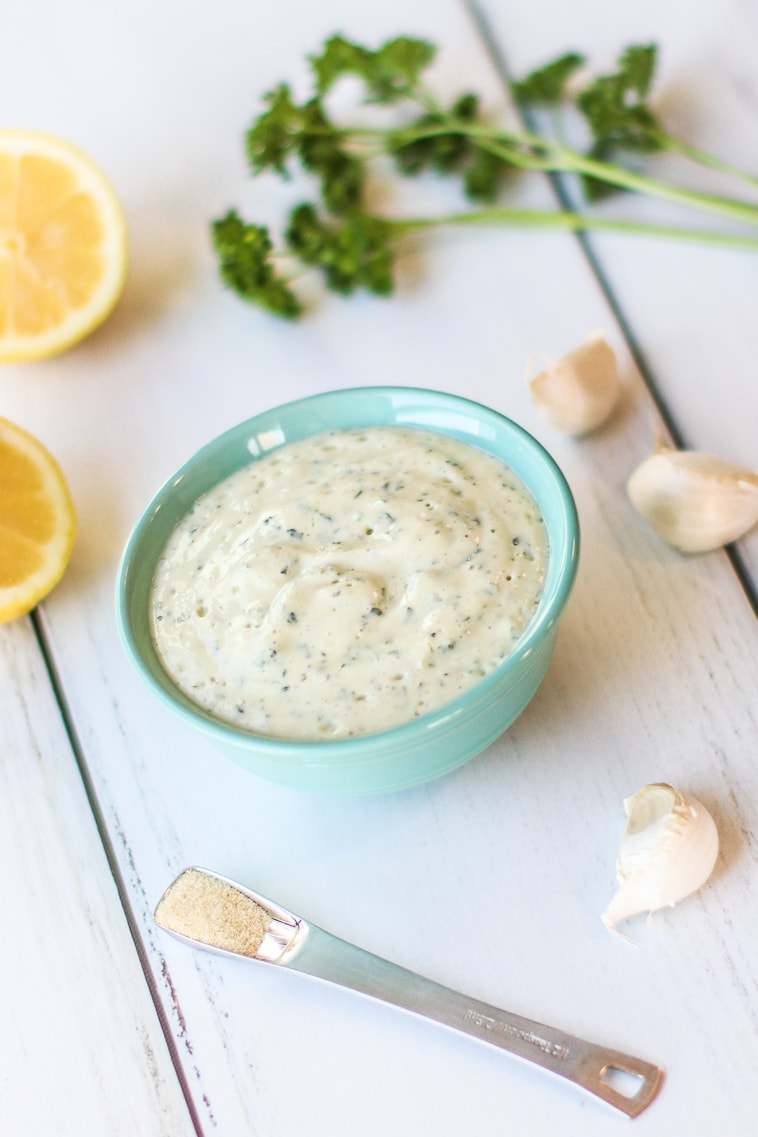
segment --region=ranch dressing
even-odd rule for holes
[[[155,645],[165,668],[189,697],[219,718],[256,733],[301,740],[334,739],[386,729],[437,708],[470,687],[507,655],[535,612],[543,585],[547,552],[545,528],[535,501],[512,471],[496,457],[446,435],[410,427],[391,426],[332,431],[283,445],[233,474],[199,499],[176,527],[157,565],[152,592],[152,620]]]

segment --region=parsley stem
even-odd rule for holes
[[[464,133],[484,149],[524,168],[549,172],[571,172],[599,179],[625,189],[660,198],[749,224],[758,224],[758,205],[738,199],[687,189],[634,172],[618,165],[589,157],[539,134],[528,132],[501,135],[478,125],[459,124],[454,118],[447,127]],[[717,159],[711,159],[709,164],[714,168],[729,170],[727,165],[720,166]],[[702,153],[700,160],[709,156]],[[699,152],[693,149],[689,156]]]
[[[627,170],[618,166],[587,157],[558,145],[555,149],[555,163],[547,167],[554,170],[572,171],[609,182],[617,186],[695,208],[736,221],[758,224],[758,205],[740,200],[683,188]]]
[[[640,174],[621,166],[589,157],[563,144],[541,135],[530,132],[499,132],[481,124],[464,122],[451,116],[443,115],[441,123],[420,128],[407,128],[395,131],[369,130],[356,132],[361,134],[385,136],[385,148],[389,153],[413,141],[454,132],[468,137],[483,149],[522,169],[550,172],[570,172],[598,179],[624,189],[659,198],[743,223],[758,224],[758,204],[733,198],[685,188]],[[680,152],[700,163],[758,184],[758,179],[737,170],[709,155],[683,144],[676,144]]]
[[[443,216],[394,219],[388,222],[397,236],[416,230],[446,226],[469,225],[504,225],[527,228],[549,228],[575,231],[584,230],[600,230],[703,243],[749,250],[758,250],[758,236],[719,233],[708,230],[663,226],[568,211],[550,210],[545,211],[503,207],[487,207]]]
[[[660,138],[663,147],[668,151],[679,154],[704,167],[726,174],[743,181],[752,186],[758,186],[758,175],[754,175],[721,159],[699,148],[678,139],[662,131]]]

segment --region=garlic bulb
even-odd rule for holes
[[[601,920],[613,932],[619,922],[629,917],[676,904],[701,887],[712,873],[718,854],[718,834],[712,817],[700,802],[665,783],[653,783],[645,786],[623,802],[628,820],[618,851],[616,869],[619,887]]]
[[[529,381],[530,389],[535,408],[542,418],[556,430],[578,435],[591,431],[607,420],[616,404],[621,390],[616,355],[601,334],[595,334],[574,350],[548,366]]]
[[[633,505],[658,535],[682,551],[695,553],[715,549],[742,536],[758,522],[758,473],[697,451],[675,450],[662,445],[634,471],[628,482],[627,489]]]

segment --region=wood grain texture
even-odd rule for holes
[[[752,463],[758,402],[746,360],[755,341],[747,306],[757,260],[606,239],[596,248],[635,340],[631,346],[577,243],[570,235],[492,231],[441,235],[408,253],[394,300],[325,298],[304,324],[288,327],[246,307],[219,287],[207,244],[207,220],[234,201],[264,220],[278,216],[278,189],[264,181],[254,189],[245,174],[240,141],[261,93],[286,76],[303,86],[302,56],[337,28],[369,44],[404,30],[442,44],[433,79],[442,92],[473,84],[503,114],[501,84],[463,5],[454,0],[376,6],[218,1],[213,14],[142,0],[92,21],[88,3],[71,0],[63,28],[46,0],[31,0],[12,14],[19,52],[0,76],[0,94],[26,117],[87,147],[112,175],[126,207],[132,251],[131,276],[123,302],[106,326],[78,349],[29,371],[13,366],[0,373],[2,412],[37,433],[58,457],[71,481],[81,532],[66,578],[44,605],[42,624],[202,1134],[263,1137],[452,1134],[504,1126],[539,1136],[604,1137],[623,1122],[573,1089],[521,1063],[386,1008],[273,969],[194,953],[158,932],[151,912],[166,883],[188,863],[204,864],[268,894],[335,933],[472,995],[655,1061],[668,1071],[659,1099],[634,1125],[642,1135],[751,1133],[758,975],[755,759],[758,659],[755,619],[725,553],[682,558],[649,531],[626,500],[625,480],[648,451],[659,417],[636,364],[646,362],[679,428],[695,443]],[[563,468],[577,499],[583,535],[582,563],[547,679],[519,721],[481,756],[452,776],[401,794],[354,800],[302,794],[255,780],[158,706],[134,677],[119,645],[113,618],[113,580],[128,531],[155,488],[202,442],[260,409],[316,390],[386,382],[417,384],[468,394],[515,418],[544,442]],[[663,44],[663,80],[687,107],[693,69],[712,68],[720,111],[740,104],[746,47],[727,51],[731,34],[748,36],[755,6],[729,2],[718,13],[647,3],[612,11],[598,0],[493,0],[486,9],[512,63],[527,67],[570,45],[596,50],[606,66],[620,41],[656,38]],[[637,950],[606,933],[599,918],[611,895],[625,796],[654,779],[670,781],[702,798],[717,819],[723,847],[714,878],[696,897],[633,928]],[[552,434],[536,418],[523,379],[531,358],[559,355],[600,329],[618,352],[625,383],[624,403],[604,429],[580,442]],[[85,1054],[110,993],[71,981],[61,990],[8,985],[10,1013],[33,1045],[45,1046],[44,1015],[72,1016],[81,1002]],[[35,650],[27,645],[30,675],[2,689],[14,722],[24,724],[38,701],[56,718]],[[38,793],[26,796],[7,767],[8,848],[26,848]],[[178,1091],[164,1070],[166,1100],[137,1095],[157,1132],[182,1134]],[[393,208],[457,207],[455,192],[430,178],[392,197]],[[61,853],[33,843],[40,892],[60,885],[60,857],[79,855],[66,829]],[[79,974],[79,951],[96,977],[105,949],[72,930],[67,977]],[[109,1058],[80,1108],[121,1091]],[[139,1008],[148,997],[142,975],[125,964],[122,995]],[[513,189],[521,203],[551,204],[549,186],[527,178]],[[14,668],[24,623],[0,630],[4,667]],[[76,1131],[84,1137],[114,1131],[84,1115]],[[40,1111],[56,1109],[56,1085],[37,1089]],[[125,1011],[112,1036],[135,1046]],[[30,1087],[34,1067],[22,1053],[15,1064]]]
[[[3,868],[3,913],[0,958],[2,1089],[0,1096],[0,1124],[4,1132],[45,1137],[49,1134],[189,1134],[194,1132],[102,845],[36,641],[27,619],[2,629],[0,640],[0,685],[4,707],[0,723],[0,864]]]

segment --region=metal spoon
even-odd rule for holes
[[[460,994],[336,937],[263,896],[214,872],[195,867],[187,869],[169,886],[155,909],[155,923],[186,943],[225,955],[240,956],[278,965],[331,982],[397,1006],[486,1042],[571,1081],[629,1117],[636,1117],[651,1103],[660,1086],[664,1072],[657,1066],[615,1050],[599,1046],[550,1027]]]

